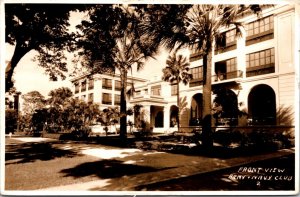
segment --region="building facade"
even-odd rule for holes
[[[120,99],[121,83],[119,74],[95,74],[90,76],[84,75],[80,76],[73,79],[71,81],[74,85],[74,96],[76,99],[80,99],[89,103],[95,103],[99,105],[101,110],[108,107],[120,106]],[[140,78],[128,76],[127,83],[129,87],[131,83],[137,84],[146,82],[146,80]]]
[[[221,29],[225,37],[214,50],[212,65],[212,102],[222,107],[220,118],[216,115],[216,123],[221,124],[225,119],[232,125],[262,124],[267,125],[279,125],[294,124],[296,93],[295,69],[298,64],[296,60],[296,36],[295,32],[297,17],[296,5],[278,5],[264,10],[260,18],[255,15],[250,15],[237,19],[244,24],[244,34],[240,37],[235,37],[236,33],[234,28]],[[154,132],[170,132],[176,129],[176,119],[178,112],[176,97],[177,91],[176,86],[163,81],[159,78],[152,80],[135,79],[135,94],[129,101],[131,106],[138,104],[142,106],[146,114],[145,118]],[[196,50],[190,50],[190,69],[193,78],[188,85],[179,84],[180,88],[181,106],[180,122],[183,129],[190,130],[189,127],[201,124],[202,107],[203,59]],[[87,78],[79,78],[72,81],[75,85],[75,97],[99,103],[104,107],[120,104],[118,76],[105,77],[101,75],[94,75],[91,83]],[[283,110],[292,121],[288,122],[283,120]]]

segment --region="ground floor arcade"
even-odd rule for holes
[[[274,78],[263,81],[251,81],[238,84],[238,86],[230,84],[214,85],[212,87],[212,109],[213,117],[216,125],[233,125],[237,126],[256,125],[285,125],[289,126],[294,124],[294,107],[293,96],[294,92],[290,91],[285,93],[285,96],[282,95],[283,90],[278,85],[278,79]],[[154,132],[167,133],[177,130],[178,114],[178,108],[176,100],[171,101],[166,101],[165,99],[157,100],[149,98],[149,99],[141,101],[139,103],[144,111],[144,116],[149,128]],[[180,126],[185,130],[192,130],[188,127],[201,125],[202,113],[202,103],[203,97],[201,88],[196,90],[187,92],[183,91],[180,92],[181,100],[187,102],[180,106],[184,106],[180,111]]]

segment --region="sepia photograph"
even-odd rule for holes
[[[3,0],[1,4],[1,33],[0,37],[1,51],[1,151],[0,194],[5,196],[32,195],[173,195],[299,195],[299,121],[300,3],[296,1],[264,1],[258,2],[244,1],[162,1],[74,1],[16,2]]]

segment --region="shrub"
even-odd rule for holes
[[[89,127],[82,127],[79,129],[73,130],[71,133],[75,138],[80,139],[86,139],[89,135],[91,132],[91,128]]]

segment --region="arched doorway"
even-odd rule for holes
[[[190,112],[190,120],[189,122],[190,126],[196,126],[201,124],[202,116],[202,94],[200,93],[196,93],[192,98]]]
[[[252,119],[252,124],[259,125],[272,125],[276,124],[276,96],[274,91],[271,87],[267,85],[262,84],[254,87],[252,89],[248,97],[248,109],[249,115]]]
[[[156,128],[160,128],[163,127],[164,117],[163,111],[159,111],[159,113],[158,111],[155,117],[155,126]]]
[[[170,127],[176,127],[178,122],[178,107],[174,105],[173,104],[170,108]]]
[[[214,118],[216,118],[216,125],[222,125],[226,124],[231,125],[237,125],[238,123],[238,113],[239,111],[238,106],[238,102],[236,94],[230,89],[226,88],[219,88],[214,90],[214,94],[217,96],[214,99],[214,108],[215,106],[214,112],[215,110]]]
[[[163,113],[163,108],[164,107],[160,106],[151,105],[150,108],[150,127],[154,127],[156,128],[163,127],[163,120],[164,122]]]

